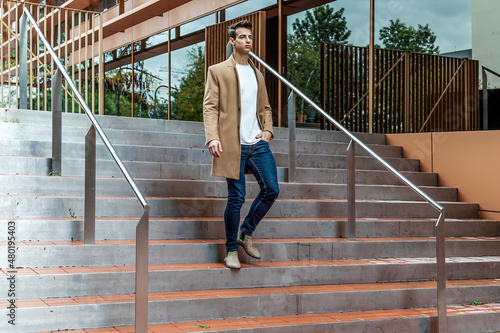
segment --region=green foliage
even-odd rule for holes
[[[311,11],[307,11],[304,19],[300,21],[297,19],[292,25],[297,37],[301,39],[303,43],[309,43],[315,48],[324,42],[346,44],[351,32],[347,27],[347,23],[344,14],[344,7],[337,11],[328,5],[324,5],[315,8]]]
[[[385,48],[401,50],[407,50],[419,53],[432,54],[439,54],[439,47],[435,45],[436,37],[435,33],[430,30],[428,23],[424,26],[419,24],[417,30],[413,26],[409,26],[397,19],[396,21],[390,20],[390,25],[387,27],[380,28],[380,38]]]
[[[347,27],[346,19],[343,14],[344,7],[337,11],[328,5],[324,5],[307,12],[305,18],[300,21],[297,19],[293,26],[295,33],[287,36],[288,46],[287,58],[288,68],[288,77],[292,83],[316,103],[320,104],[320,44],[324,42],[346,44],[351,32]],[[299,97],[296,97],[296,108],[297,114],[306,114],[310,106]]]
[[[181,78],[178,90],[172,90],[171,115],[171,119],[191,121],[203,121],[203,108],[204,86],[205,64],[205,58],[204,49],[200,46],[191,48],[187,53],[187,58],[188,62],[187,69],[187,75]]]
[[[479,301],[478,301],[474,301],[470,304],[475,305],[481,305],[484,303]]]

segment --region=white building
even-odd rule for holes
[[[472,0],[472,58],[480,61],[480,69],[484,66],[500,74],[500,1],[496,0]],[[496,88],[500,87],[500,78],[492,74],[488,74],[488,88]]]

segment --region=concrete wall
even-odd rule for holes
[[[500,155],[499,151],[500,139],[500,131],[479,131],[477,132],[456,132],[409,134],[391,134],[386,136],[388,145],[402,146],[404,157],[421,159],[421,171],[438,173],[438,182],[440,186],[458,187],[458,201],[479,203],[480,218],[500,219]]]
[[[480,61],[480,66],[485,66],[497,72],[500,72],[500,1],[496,0],[472,0],[472,58]],[[490,74],[488,76],[488,88],[496,88],[500,87],[500,78]]]

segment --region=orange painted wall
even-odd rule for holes
[[[438,173],[438,182],[440,186],[458,187],[458,201],[479,203],[480,218],[500,219],[500,155],[499,151],[500,139],[500,131],[478,131],[476,132],[447,132],[412,134],[390,134],[386,136],[388,145],[403,146],[403,156],[407,158],[417,158],[421,160],[421,171]]]

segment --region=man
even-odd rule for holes
[[[229,268],[240,269],[241,265],[238,256],[238,243],[249,255],[260,260],[261,254],[253,244],[252,235],[255,228],[271,207],[279,193],[276,166],[273,156],[269,148],[269,142],[273,138],[272,113],[269,103],[263,75],[250,63],[248,55],[252,48],[252,24],[245,20],[229,26],[229,40],[233,48],[233,54],[225,61],[210,67],[208,70],[203,109],[206,140],[212,159],[212,175],[226,178],[228,190],[228,197],[224,216],[226,236],[226,252],[225,265]],[[259,183],[261,191],[254,201],[240,228],[240,211],[245,199],[245,172],[249,168]]]

